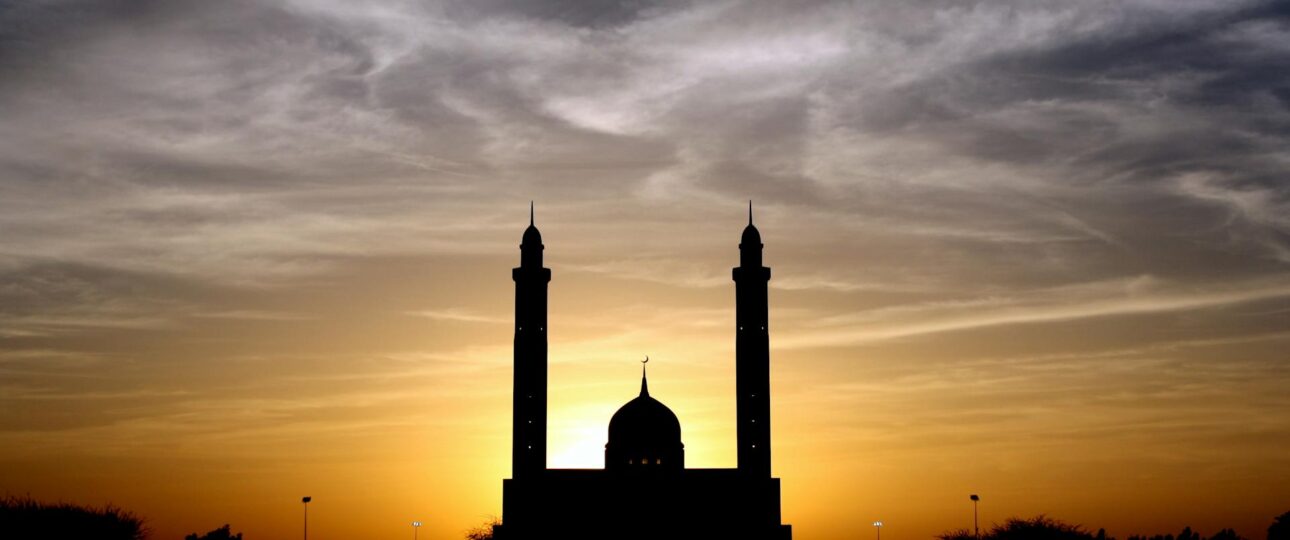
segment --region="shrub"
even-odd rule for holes
[[[142,518],[110,504],[100,508],[81,506],[69,503],[42,503],[27,496],[21,497],[9,496],[0,499],[0,538],[92,538],[98,540],[144,540],[149,532]]]

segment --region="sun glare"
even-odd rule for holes
[[[604,464],[604,447],[606,440],[607,419],[597,423],[588,423],[572,426],[550,433],[551,438],[548,443],[548,466],[552,468],[602,468]]]

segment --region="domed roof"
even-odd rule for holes
[[[530,211],[530,224],[523,234],[521,246],[541,246],[542,242],[541,234],[535,226],[534,219],[534,206],[531,200]]]
[[[743,231],[741,241],[741,246],[756,247],[761,247],[762,242],[761,241],[760,233],[753,224],[752,213],[752,204],[750,200],[749,203],[748,224]]]
[[[542,240],[541,235],[538,229],[532,224],[523,232],[522,245],[542,245]]]
[[[612,417],[609,426],[609,442],[614,445],[621,444],[632,447],[644,446],[663,447],[679,444],[681,439],[681,428],[677,416],[665,405],[649,396],[643,389],[642,394],[621,407]]]
[[[640,395],[621,407],[612,417],[609,426],[609,437],[606,446],[606,468],[612,470],[679,470],[684,468],[684,446],[681,440],[681,430],[678,418],[667,406],[649,396],[646,378],[643,373]]]
[[[752,246],[760,246],[762,243],[759,231],[750,222],[743,231],[741,239],[741,245]]]

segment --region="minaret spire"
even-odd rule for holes
[[[534,224],[534,204],[530,202],[530,224],[522,235],[520,266],[513,269],[512,276],[515,283],[515,315],[512,456],[513,478],[520,478],[538,474],[546,468],[546,449],[548,360],[547,323],[548,287],[552,272],[543,266],[542,255],[544,248],[540,233]]]
[[[532,199],[530,202],[530,227],[535,226],[534,211],[534,202]],[[751,206],[750,208],[750,216],[751,214]],[[751,223],[751,216],[750,221]]]
[[[649,397],[647,383],[646,365],[650,359],[647,354],[644,361],[642,361],[642,376],[641,397]]]
[[[749,223],[743,231],[740,244],[740,265],[731,272],[736,285],[736,367],[738,467],[744,473],[768,478],[771,474],[769,377],[768,286],[772,271],[761,263],[763,246],[760,233],[752,223],[751,200],[749,206]]]

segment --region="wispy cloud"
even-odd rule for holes
[[[1158,283],[1148,278],[1137,278],[1035,291],[1025,295],[975,298],[970,300],[893,306],[822,319],[817,329],[803,329],[776,340],[776,346],[786,348],[853,345],[874,341],[1009,325],[1052,323],[1080,319],[1195,310],[1290,297],[1290,283],[1275,281],[1197,290]]]
[[[509,320],[497,316],[477,314],[465,309],[459,308],[447,308],[443,309],[417,310],[405,312],[406,315],[417,317],[422,317],[436,320],[460,322],[473,323],[485,323],[494,324],[509,323]]]
[[[313,319],[310,315],[298,313],[255,310],[227,310],[223,311],[201,312],[192,314],[193,317],[202,318],[246,320],[257,321],[300,321]]]

